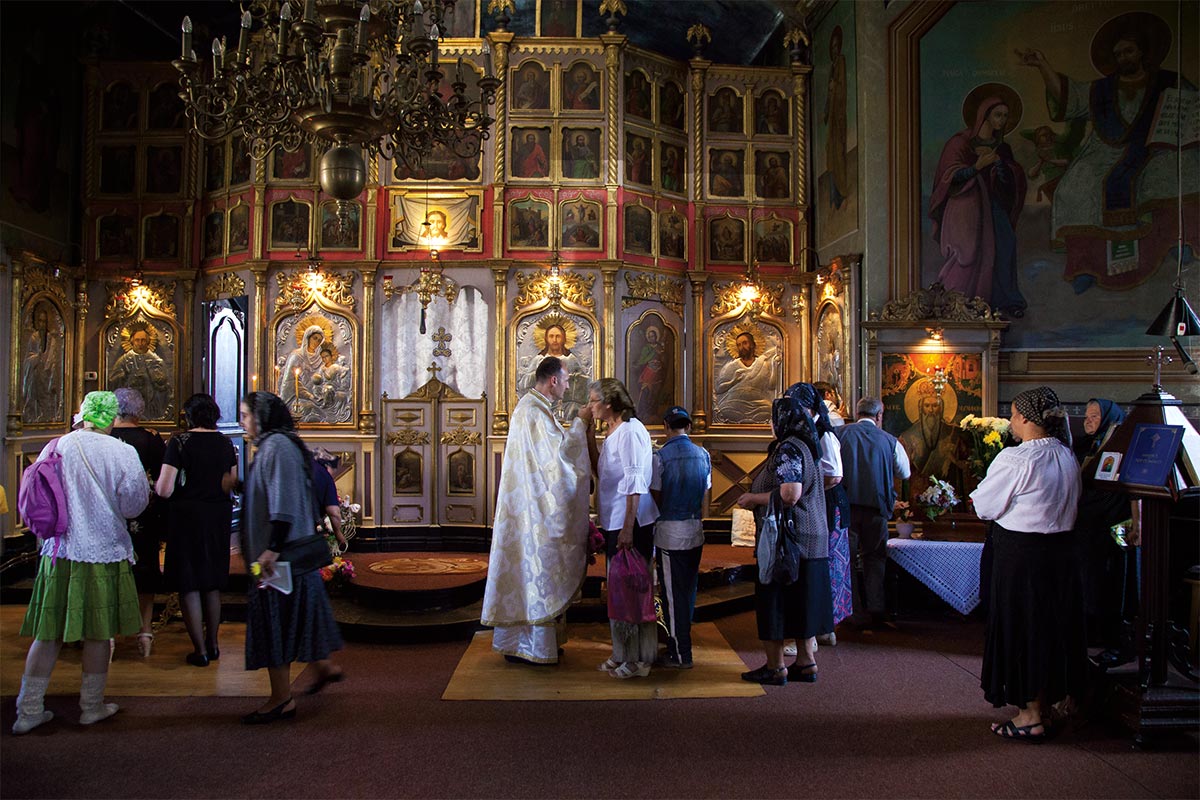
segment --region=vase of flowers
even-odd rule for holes
[[[340,556],[335,556],[331,564],[320,569],[320,573],[330,594],[341,595],[352,583],[356,575],[353,562]]]
[[[918,498],[923,507],[925,514],[932,523],[940,516],[950,511],[960,502],[954,489],[950,484],[939,478],[933,476],[930,480],[930,484]]]
[[[913,520],[913,511],[909,502],[901,500],[895,501],[894,514],[896,521],[896,529],[898,537],[905,539],[913,538],[915,527]]]
[[[982,480],[986,474],[990,464],[1001,450],[1013,443],[1009,420],[997,417],[977,417],[969,413],[961,420],[960,425],[970,443],[970,452],[968,462],[972,475],[977,482]]]

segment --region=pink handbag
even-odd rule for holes
[[[649,566],[635,550],[618,550],[610,565],[608,577],[608,613],[610,620],[631,623],[655,622],[656,618],[653,596],[653,583]]]

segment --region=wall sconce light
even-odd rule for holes
[[[926,329],[930,339],[935,342],[942,342],[944,337],[944,332],[942,328],[938,327],[931,327]]]

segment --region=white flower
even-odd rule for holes
[[[352,503],[349,507],[352,512],[356,514],[361,511],[361,505],[356,503]]]

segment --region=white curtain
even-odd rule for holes
[[[487,389],[487,362],[491,351],[489,339],[489,309],[486,301],[477,289],[468,286],[462,288],[453,304],[441,296],[433,298],[426,311],[426,334],[419,333],[421,310],[419,299],[413,292],[395,296],[383,305],[380,344],[381,390],[392,399],[401,399],[427,383],[433,375],[428,369],[433,362],[442,369],[436,373],[437,378],[468,398],[479,398]],[[435,337],[450,336],[449,341],[438,341]]]

